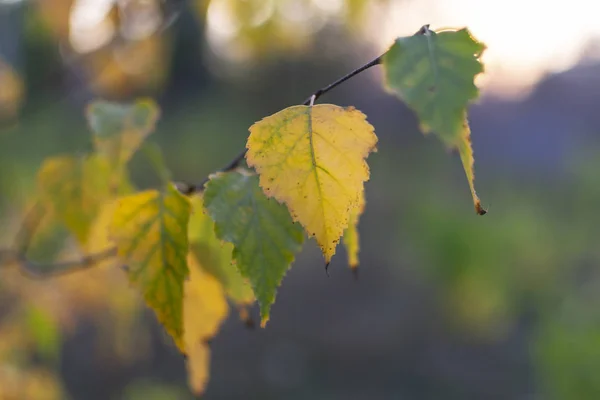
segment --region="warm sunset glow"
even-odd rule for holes
[[[593,38],[600,38],[600,24],[597,19],[600,14],[600,2],[587,0],[553,1],[539,0],[406,0],[392,3],[389,8],[378,10],[373,14],[373,24],[369,30],[383,49],[387,48],[396,36],[412,34],[424,23],[430,23],[432,29],[468,26],[477,39],[486,43],[488,48],[484,56],[486,73],[479,82],[484,88],[507,94],[523,92],[546,73],[559,71],[568,68],[578,61],[583,51]]]

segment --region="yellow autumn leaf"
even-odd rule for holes
[[[188,260],[190,274],[189,279],[185,282],[184,317],[184,340],[187,358],[188,380],[190,387],[195,394],[201,394],[204,390],[208,381],[210,364],[210,349],[207,342],[216,334],[221,324],[228,315],[228,307],[222,285],[212,276],[203,272],[194,256],[190,253]]]
[[[336,246],[348,225],[352,214],[360,208],[360,197],[364,187],[364,182],[369,179],[369,169],[365,159],[369,153],[376,150],[377,138],[365,115],[352,107],[346,108],[328,104],[312,106],[293,106],[263,119],[252,126],[247,144],[248,151],[246,157],[248,164],[256,169],[260,176],[260,184],[266,195],[286,204],[294,220],[302,224],[310,236],[315,236],[328,264],[335,252]]]
[[[360,238],[358,228],[359,219],[364,210],[366,201],[365,202],[364,190],[360,197],[359,208],[352,213],[350,217],[350,223],[344,234],[343,241],[348,254],[348,262],[351,269],[356,272],[359,264],[359,258],[358,256],[360,248]]]
[[[110,227],[110,235],[116,244],[119,256],[126,264],[130,282],[141,290],[147,303],[156,313],[159,320],[172,337],[181,351],[185,351],[183,339],[183,313],[184,281],[188,273],[187,261],[188,245],[187,229],[191,208],[188,199],[179,193],[173,185],[168,185],[164,191],[150,190],[120,199]]]
[[[81,244],[86,243],[91,225],[105,202],[109,199],[111,194],[110,175],[110,167],[107,159],[98,155],[84,157],[66,156],[60,156],[47,159],[39,170],[37,179],[42,201],[50,207],[52,211],[76,237]]]

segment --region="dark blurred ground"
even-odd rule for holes
[[[370,157],[371,179],[367,186],[367,208],[360,225],[362,243],[360,278],[354,281],[340,247],[326,277],[317,247],[310,241],[282,284],[267,329],[247,330],[233,314],[212,342],[211,380],[204,399],[600,399],[600,315],[598,299],[600,255],[597,244],[600,233],[595,214],[599,201],[600,64],[592,58],[564,72],[547,76],[523,100],[503,100],[488,94],[470,109],[478,191],[489,212],[484,218],[475,215],[457,154],[447,154],[436,139],[419,134],[414,117],[401,103],[381,90],[380,71],[369,71],[323,98],[323,102],[355,106],[367,114],[380,139],[379,152]],[[126,98],[132,94],[155,94],[164,112],[154,139],[163,149],[176,179],[197,183],[243,148],[248,126],[264,116],[304,100],[308,94],[376,55],[371,50],[333,30],[295,56],[266,58],[233,74],[216,74],[204,52],[197,51],[203,44],[202,26],[184,12],[169,34],[173,40],[170,70],[160,91],[140,89],[104,97]],[[9,222],[27,191],[32,191],[35,172],[46,156],[90,148],[83,112],[84,104],[96,95],[80,84],[81,65],[76,63],[63,68],[53,40],[43,35],[25,35],[24,25],[9,26],[13,19],[0,17],[0,54],[30,82],[19,118],[10,118],[0,135],[0,217]],[[56,369],[71,399],[188,399],[183,359],[164,337],[150,313],[145,313],[143,328],[152,331],[146,356],[128,363],[97,351],[98,330],[93,319],[80,321],[64,337]],[[136,182],[142,187],[155,183],[143,163],[134,161]],[[335,41],[341,41],[340,51],[328,51]]]

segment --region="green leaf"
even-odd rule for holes
[[[473,38],[468,30],[433,32],[426,26],[415,36],[399,38],[383,57],[386,86],[416,112],[419,119],[421,129],[424,133],[433,132],[449,147],[458,148],[470,186],[476,211],[483,215],[485,211],[481,206],[474,187],[473,159],[470,138],[470,132],[467,119],[467,105],[478,97],[479,92],[474,83],[475,77],[485,69],[479,59],[485,49],[484,45]]]
[[[267,198],[258,184],[258,177],[236,172],[213,175],[206,186],[204,197],[206,208],[215,223],[215,230],[217,237],[233,244],[233,257],[241,274],[250,280],[260,307],[263,328],[269,319],[270,307],[274,302],[277,288],[303,242],[304,237],[302,228],[293,222],[286,207],[275,200]]]
[[[192,200],[193,210],[189,225],[189,237],[191,250],[196,256],[202,269],[217,279],[224,287],[228,296],[238,305],[249,305],[255,301],[254,293],[247,279],[242,277],[238,270],[233,264],[232,256],[233,246],[231,243],[224,242],[217,238],[214,228],[214,223],[205,211],[202,197],[197,196]]]
[[[188,199],[179,193],[173,185],[168,185],[164,191],[150,190],[120,199],[109,230],[111,236],[117,246],[118,253],[127,266],[127,272],[130,282],[141,290],[147,303],[156,313],[159,320],[173,338],[181,351],[185,351],[183,336],[183,313],[184,281],[188,274],[187,256],[188,252],[188,241],[187,232],[191,207]]]
[[[111,197],[110,170],[108,161],[100,156],[77,157],[69,156],[61,156],[47,159],[39,170],[37,179],[42,201],[49,206],[51,210],[56,216],[75,236],[82,245],[86,243],[90,227],[105,202]]]
[[[97,101],[90,104],[87,109],[87,117],[94,134],[94,142],[97,152],[106,156],[110,160],[112,168],[119,171],[132,157],[146,138],[154,129],[160,114],[158,107],[152,100],[142,99],[130,105],[101,101]]]

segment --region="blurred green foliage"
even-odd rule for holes
[[[473,215],[456,160],[445,158],[432,140],[415,146],[409,136],[415,129],[404,122],[402,138],[396,120],[377,117],[372,121],[383,140],[372,168],[373,179],[367,186],[367,212],[360,223],[371,236],[362,235],[363,265],[382,263],[392,271],[397,286],[408,277],[399,265],[410,264],[410,272],[432,286],[448,332],[458,332],[468,340],[494,343],[524,329],[539,396],[558,399],[595,399],[600,397],[600,380],[594,372],[600,368],[599,277],[600,248],[596,245],[600,232],[594,217],[600,198],[600,151],[597,143],[584,143],[572,154],[562,175],[547,177],[532,175],[517,176],[508,169],[477,160],[486,167],[477,174],[480,194],[490,213],[483,218]],[[36,189],[35,176],[43,160],[52,155],[82,152],[92,147],[84,117],[84,104],[97,93],[124,100],[139,93],[157,95],[165,112],[154,137],[164,150],[175,179],[197,182],[224,163],[243,146],[249,124],[313,90],[346,70],[346,58],[324,60],[317,44],[327,28],[340,19],[359,26],[368,11],[365,1],[345,0],[344,18],[339,10],[326,18],[309,14],[304,24],[314,28],[308,42],[306,36],[278,35],[285,13],[273,13],[255,28],[252,24],[268,2],[198,1],[196,9],[198,39],[184,51],[204,57],[195,65],[205,81],[190,92],[172,89],[176,80],[202,81],[185,66],[174,62],[183,34],[165,32],[158,36],[162,43],[128,43],[131,51],[119,50],[129,62],[115,61],[115,49],[110,47],[75,60],[73,76],[64,72],[54,46],[67,38],[65,28],[70,2],[66,1],[42,2],[25,13],[23,52],[29,60],[23,68],[8,58],[0,69],[0,81],[14,79],[16,70],[25,84],[21,94],[20,83],[0,83],[0,109],[7,115],[0,133],[0,244],[10,246]],[[111,368],[122,372],[137,362],[146,363],[158,356],[141,303],[127,286],[120,271],[98,270],[46,282],[33,282],[8,268],[0,272],[0,398],[10,389],[14,398],[43,399],[66,398],[61,382],[78,371],[61,372],[56,364],[64,353],[64,343],[76,339],[77,333],[90,319],[101,334],[85,357],[103,374]],[[121,398],[186,399],[183,378],[165,372],[170,383],[132,381]],[[61,224],[53,224],[34,239],[31,256],[39,261],[76,253]],[[224,45],[206,39],[206,11],[220,3],[234,8],[229,12],[242,22]],[[244,70],[249,58],[226,58],[227,54],[266,56],[255,61],[263,70],[246,72],[243,79],[226,75],[218,68],[208,69],[221,54],[220,62]],[[132,178],[141,188],[158,184],[146,164],[135,157]],[[54,75],[57,70],[60,78],[83,76],[85,83],[97,82],[92,91],[85,85],[65,88]],[[341,94],[337,101],[348,104],[366,94],[359,89]],[[295,50],[296,69],[265,57],[293,58],[287,50]],[[362,274],[383,280],[382,272],[370,267]],[[384,305],[378,304],[368,311],[378,316]],[[479,142],[477,130],[472,135],[476,148]],[[214,54],[200,49],[217,46]],[[127,68],[141,75],[132,79]],[[104,78],[91,79],[104,70]],[[298,40],[296,46],[285,40]],[[239,42],[248,48],[241,52]]]

